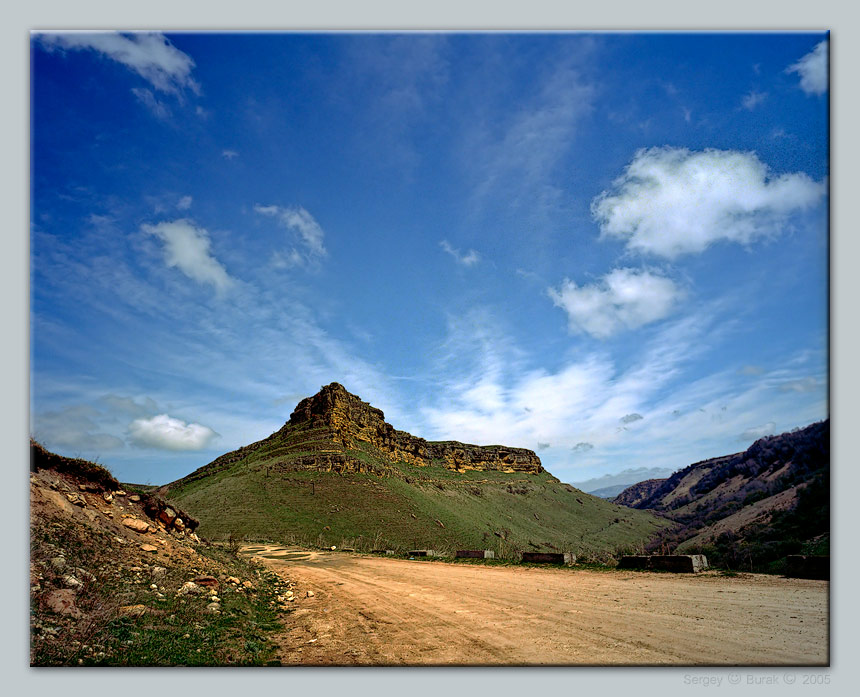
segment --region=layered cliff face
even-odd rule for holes
[[[519,472],[537,474],[543,471],[539,458],[532,450],[502,446],[476,446],[453,441],[432,442],[395,429],[385,421],[383,412],[350,393],[340,384],[332,383],[313,396],[302,400],[297,406],[284,428],[301,427],[327,431],[332,441],[352,450],[362,443],[370,444],[393,462],[403,462],[415,466],[429,466],[433,460],[440,460],[446,468],[457,471],[474,470],[490,470],[510,473]],[[304,456],[310,466],[314,456]]]

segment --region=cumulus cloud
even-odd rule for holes
[[[626,415],[619,420],[623,423],[627,424],[635,422],[643,419],[644,417],[637,413],[632,413]]]
[[[213,257],[210,250],[211,244],[208,232],[186,218],[173,221],[165,221],[154,225],[144,224],[140,228],[146,233],[158,237],[164,244],[165,261],[168,267],[176,267],[190,278],[198,282],[212,284],[220,293],[233,285],[234,279],[229,276],[222,264]]]
[[[800,87],[808,95],[822,95],[828,90],[828,40],[818,43],[814,49],[788,68],[787,73],[797,73],[800,77]]]
[[[807,209],[819,201],[825,193],[825,182],[816,182],[804,173],[773,175],[754,153],[711,149],[695,152],[683,148],[658,147],[639,150],[620,177],[615,180],[611,191],[605,191],[593,200],[591,208],[593,216],[600,226],[602,238],[616,237],[626,240],[629,250],[671,258],[685,254],[702,252],[711,244],[723,240],[747,244],[759,238],[778,234],[787,223],[791,214]]]
[[[463,254],[459,249],[453,248],[447,240],[442,240],[440,243],[440,247],[455,260],[458,264],[469,267],[474,265],[480,261],[480,256],[477,251],[470,249],[467,253]]]
[[[205,426],[195,423],[187,423],[166,414],[160,414],[150,418],[141,418],[133,420],[128,428],[129,439],[135,446],[176,451],[182,451],[201,450],[207,447],[218,435],[215,431]]]
[[[143,88],[133,88],[131,91],[141,104],[148,108],[153,115],[158,119],[165,120],[169,119],[171,115],[171,111],[167,105],[157,99],[151,90]]]
[[[259,214],[275,218],[278,222],[295,235],[299,246],[292,249],[286,257],[277,252],[272,262],[277,266],[293,266],[311,262],[316,262],[327,255],[327,251],[324,245],[324,231],[318,223],[308,211],[302,207],[282,207],[275,205],[269,205],[265,206],[257,204],[253,209]]]
[[[125,66],[145,79],[157,90],[170,93],[179,93],[186,88],[197,94],[201,88],[191,75],[195,64],[192,58],[178,49],[161,33],[68,32],[40,34],[40,42],[49,50],[55,48],[66,50],[92,50]]]
[[[550,288],[548,292],[554,303],[567,312],[570,329],[576,332],[584,332],[601,339],[607,338],[625,329],[633,329],[666,317],[683,295],[683,291],[669,278],[646,271],[624,268],[611,271],[597,284],[580,286],[567,278],[559,289]]]
[[[739,435],[738,440],[747,442],[754,441],[763,437],[775,434],[776,426],[774,422],[769,422],[759,426],[752,427],[747,429]]]

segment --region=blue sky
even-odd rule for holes
[[[580,481],[637,467],[679,468],[698,460],[741,450],[762,435],[788,430],[827,417],[828,88],[826,34],[99,34],[37,34],[32,39],[31,432],[57,452],[97,459],[124,481],[164,483],[281,427],[298,401],[333,380],[382,409],[393,426],[424,437],[535,448],[548,469],[564,481]]]

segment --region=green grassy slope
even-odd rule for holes
[[[375,548],[492,549],[501,557],[513,557],[518,551],[565,550],[589,557],[640,547],[666,524],[651,513],[620,507],[562,484],[547,472],[535,475],[489,471],[452,472],[437,462],[427,468],[391,463],[368,444],[349,451],[330,440],[326,430],[288,426],[263,441],[218,458],[213,463],[164,488],[162,493],[201,520],[200,534],[210,538],[238,537],[370,550]],[[364,463],[369,472],[343,474],[302,469],[295,464],[298,457],[334,452]]]

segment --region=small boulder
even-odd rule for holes
[[[82,587],[83,583],[77,578],[73,575],[70,574],[63,577],[63,583],[66,588],[74,589],[78,589]]]
[[[177,517],[173,522],[173,526],[180,532],[184,532],[186,527],[184,522],[181,518]]]
[[[202,592],[199,586],[195,583],[191,581],[188,581],[179,589],[178,594],[181,595],[196,595]]]
[[[200,576],[193,579],[193,582],[198,585],[213,588],[217,587],[219,584],[218,580],[214,576],[203,575],[205,576]]]
[[[236,577],[232,576],[231,576],[226,579],[226,583],[230,583],[235,584],[237,585],[241,583],[240,579]]]
[[[120,489],[120,490],[115,491],[114,494],[116,496],[126,496],[126,492],[125,491]]]
[[[53,570],[57,572],[62,572],[66,567],[66,559],[62,556],[58,556],[50,559],[50,565]]]
[[[75,592],[70,589],[63,589],[61,590],[53,590],[44,595],[41,602],[46,608],[58,614],[71,616],[79,619],[82,615],[81,611],[77,608],[75,600]]]
[[[157,552],[157,547],[153,545],[149,544],[142,544],[141,546],[140,544],[140,549],[145,552],[153,552],[151,553]]]
[[[161,511],[158,515],[159,519],[167,525],[171,525],[176,518],[177,514],[171,508],[167,507]]]
[[[140,502],[141,498],[139,495],[135,494],[128,497],[128,500],[132,502]]]
[[[216,602],[212,602],[206,605],[207,611],[214,613],[220,613],[221,609],[220,603]]]
[[[125,518],[122,520],[122,524],[132,530],[139,533],[144,533],[148,532],[150,528],[149,524],[144,521],[134,518]]]
[[[82,496],[76,493],[69,493],[71,494],[66,494],[66,498],[74,505],[81,507],[86,507],[86,499]]]
[[[310,590],[308,590],[306,594],[306,597],[310,598],[315,596],[315,595],[314,591]]]
[[[134,604],[136,605],[121,606],[119,609],[120,616],[140,617],[147,613],[147,606],[140,604]]]
[[[245,580],[242,584],[246,589],[252,590],[254,589],[254,585],[251,581]]]
[[[106,502],[110,502],[114,499],[111,493],[107,491],[104,491],[102,495],[104,501]]]
[[[156,566],[151,568],[151,574],[152,578],[157,579],[164,578],[167,573],[167,569],[164,567]]]

